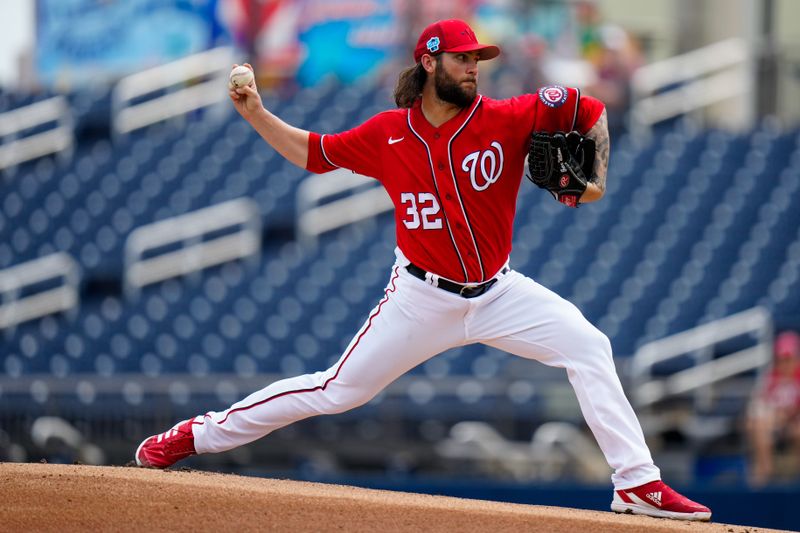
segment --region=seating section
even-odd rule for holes
[[[219,113],[209,112],[198,117],[134,133],[116,145],[107,139],[81,144],[68,164],[63,164],[57,159],[42,159],[16,168],[9,192],[2,198],[0,228],[0,269],[57,251],[67,251],[79,260],[89,277],[119,277],[124,239],[135,227],[234,198],[249,196],[257,201],[267,224],[279,227],[293,224],[296,185],[307,173],[284,160],[266,145],[245,122],[229,113],[220,119]],[[318,132],[336,131],[366,119],[376,111],[381,94],[328,84],[301,92],[293,99],[266,99],[265,104],[289,121],[301,127],[312,127],[312,118]],[[335,91],[340,104],[333,106],[327,104]]]
[[[393,259],[394,225],[389,213],[324,235],[315,248],[305,248],[288,238],[294,226],[296,187],[308,174],[286,162],[226,106],[138,132],[117,141],[86,135],[71,159],[45,158],[22,165],[6,175],[0,206],[0,269],[58,251],[69,252],[83,267],[84,291],[79,312],[65,316],[52,316],[20,325],[0,338],[2,370],[10,378],[39,375],[155,376],[181,374],[198,377],[228,372],[247,378],[261,373],[292,375],[324,369],[335,361],[382,295]],[[777,316],[800,315],[800,211],[793,205],[800,186],[800,131],[785,131],[768,119],[746,134],[694,129],[689,123],[675,124],[645,140],[626,135],[614,140],[606,199],[571,211],[525,181],[519,197],[512,265],[576,304],[611,339],[618,358],[631,355],[642,343],[757,305],[765,305]],[[244,195],[257,201],[265,226],[264,252],[256,262],[236,262],[145,288],[138,299],[126,299],[118,292],[125,238],[139,226]],[[364,86],[343,86],[330,82],[289,97],[265,96],[265,105],[292,124],[324,133],[343,130],[390,106],[388,92]],[[454,396],[469,406],[491,393],[488,381],[520,377],[518,361],[495,350],[479,345],[453,350],[413,370],[411,374],[434,381],[457,376],[469,383]],[[422,385],[408,389],[408,401],[417,406],[436,393]],[[103,106],[104,95],[87,98],[80,108],[86,121]],[[507,393],[525,403],[532,394],[509,387]]]

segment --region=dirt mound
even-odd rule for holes
[[[376,490],[333,485],[247,477],[191,471],[160,471],[127,467],[99,467],[76,465],[25,464],[1,463],[0,471],[0,522],[3,530],[18,531],[126,530],[211,531],[332,531],[487,532],[536,532],[589,531],[593,533],[647,531],[651,533],[663,531],[745,533],[756,528],[718,524],[687,523],[603,512],[513,504]]]

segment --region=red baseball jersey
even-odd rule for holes
[[[332,135],[310,134],[307,170],[318,173],[341,167],[380,180],[395,206],[397,244],[407,258],[422,269],[460,283],[479,283],[492,278],[507,262],[511,249],[516,202],[532,131],[578,131],[585,134],[597,121],[605,107],[600,101],[580,94],[578,89],[548,85],[537,92],[503,100],[493,100],[479,94],[471,105],[437,128],[432,126],[422,114],[420,100],[411,108],[382,112],[349,131]]]

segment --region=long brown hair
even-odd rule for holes
[[[395,102],[398,108],[411,108],[415,100],[421,96],[424,85],[427,78],[427,73],[420,62],[412,67],[405,68],[400,74],[394,92],[394,96]]]

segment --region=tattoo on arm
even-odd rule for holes
[[[593,139],[596,145],[596,149],[593,172],[591,180],[600,190],[604,192],[606,188],[606,179],[609,160],[610,144],[607,115],[605,108],[601,115],[593,127],[587,132],[586,137]]]

